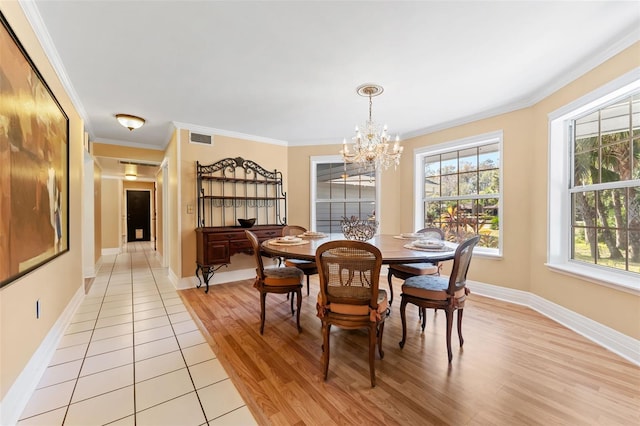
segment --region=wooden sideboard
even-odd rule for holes
[[[231,256],[238,253],[252,254],[251,246],[245,234],[245,228],[237,226],[231,226],[227,227],[201,227],[196,229],[197,248],[196,259],[196,276],[199,281],[199,288],[202,283],[198,272],[202,272],[202,276],[206,286],[206,291],[208,294],[209,285],[209,281],[214,272],[221,267],[230,263]],[[284,225],[258,225],[248,229],[256,234],[260,242],[272,238],[280,236]]]

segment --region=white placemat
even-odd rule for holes
[[[283,242],[276,240],[268,240],[267,244],[271,245],[282,246],[293,246],[300,245],[309,244],[309,240],[304,240],[292,242]]]
[[[313,239],[326,238],[327,236],[327,235],[323,233],[314,233],[310,234],[305,233],[297,235],[298,237],[303,238]]]
[[[417,247],[415,246],[411,243],[404,245],[404,247],[413,250],[431,252],[447,252],[454,251],[454,249],[450,247],[445,246],[440,248],[427,248]]]

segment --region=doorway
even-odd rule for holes
[[[127,242],[140,241],[150,241],[150,191],[134,190],[126,190],[127,194],[126,198],[127,202]]]

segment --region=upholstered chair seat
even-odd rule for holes
[[[299,284],[304,278],[304,272],[298,268],[292,267],[279,267],[277,268],[269,268],[264,270],[265,277],[264,280],[264,285],[269,286],[286,286]]]

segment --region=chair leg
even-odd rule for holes
[[[426,308],[420,308],[420,314],[422,320],[421,327],[423,333],[425,328],[426,322]]]
[[[265,308],[266,292],[261,292],[261,317],[260,334],[262,335],[264,330],[265,318]]]
[[[378,350],[380,358],[381,359],[385,358],[384,357],[384,352],[382,348],[382,340],[384,329],[385,322],[383,321],[379,323],[378,328],[378,340],[377,338]]]
[[[461,346],[462,348],[464,341],[462,334],[462,325],[463,309],[459,309],[458,312],[458,316],[457,314],[458,320],[457,325],[460,348]]]
[[[311,295],[310,294],[310,275],[307,275],[307,296]]]
[[[322,325],[323,343],[323,355],[322,353],[323,361],[323,368],[324,380],[326,381],[328,374],[329,361],[330,351],[330,331],[331,325],[323,321]]]
[[[375,349],[377,338],[377,328],[376,323],[372,322],[369,328],[369,362],[370,370],[371,388],[375,387]]]
[[[297,296],[297,312],[296,319],[297,327],[299,334],[302,330],[300,324],[300,317],[301,307],[302,295],[300,287],[296,292]]]
[[[452,359],[451,340],[452,327],[453,319],[453,311],[450,309],[446,309],[446,323],[447,329],[446,333],[448,358],[448,362],[451,363]]]
[[[405,298],[403,296],[401,300],[400,310],[402,326],[402,339],[399,343],[401,350],[404,346],[406,338],[406,306],[407,302]]]
[[[392,304],[393,300],[393,287],[392,282],[393,274],[391,270],[392,269],[389,269],[388,276],[388,285],[390,294],[389,301],[389,307],[388,314],[390,314],[390,308]]]

